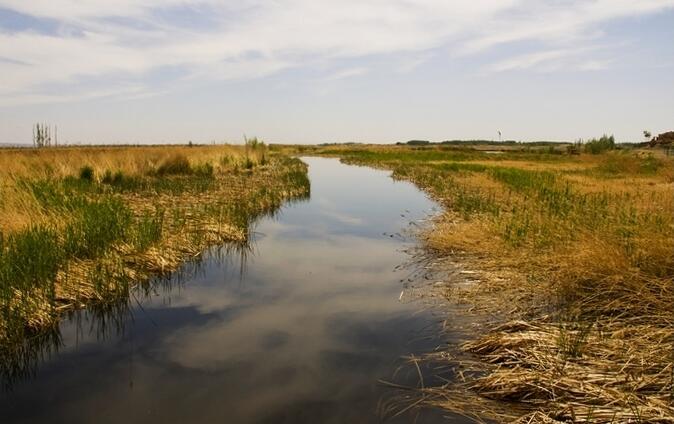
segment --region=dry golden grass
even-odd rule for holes
[[[56,179],[68,176],[77,176],[83,166],[90,166],[99,178],[108,170],[115,172],[120,171],[128,175],[144,175],[154,170],[170,158],[179,155],[186,157],[193,165],[210,163],[216,171],[226,171],[235,163],[243,163],[247,154],[254,163],[260,162],[264,153],[263,149],[248,150],[241,146],[218,145],[216,146],[198,146],[192,147],[180,146],[118,147],[69,147],[42,149],[0,149],[0,232],[8,233],[38,222],[44,222],[46,218],[32,194],[17,187],[17,181],[22,180]],[[222,158],[230,158],[227,162]]]
[[[172,156],[179,155],[187,157],[189,161],[194,163],[209,162],[217,166],[219,157],[224,155],[239,158],[243,157],[246,152],[244,146],[226,145],[215,145],[211,146],[150,146],[146,147],[140,146],[134,147],[124,146],[116,147],[112,146],[104,147],[70,147],[39,149],[2,149],[0,157],[0,174],[3,178],[14,178],[27,176],[33,178],[51,178],[76,174],[85,163],[92,167],[101,174],[108,169],[119,170],[130,173],[144,173],[155,168],[161,163]],[[257,156],[257,151],[250,150],[249,154]]]
[[[0,151],[0,177],[2,182],[0,208],[0,306],[3,312],[0,322],[0,342],[20,342],[25,333],[52,325],[65,310],[82,307],[91,302],[115,302],[127,296],[131,288],[148,280],[150,276],[174,271],[186,260],[193,259],[209,246],[231,242],[245,243],[249,224],[255,217],[278,208],[286,200],[308,195],[309,186],[304,163],[269,151],[260,143],[255,148],[239,146],[94,147]],[[45,230],[39,234],[58,250],[32,251],[22,256],[9,254],[30,242],[38,249],[41,242],[27,237],[34,228]],[[119,231],[119,237],[106,238],[107,231]],[[46,263],[40,255],[56,258],[54,262]]]
[[[478,273],[470,276],[474,283],[449,285],[445,295],[451,301],[469,305],[465,312],[473,313],[482,330],[456,352],[440,352],[431,358],[452,365],[465,380],[425,390],[423,403],[439,406],[478,419],[520,422],[674,422],[674,160],[657,152],[639,151],[610,152],[598,155],[556,156],[506,152],[491,158],[459,151],[447,154],[437,149],[414,150],[407,147],[330,148],[328,153],[342,156],[348,162],[394,170],[394,177],[414,181],[448,209],[423,236],[430,251]]]

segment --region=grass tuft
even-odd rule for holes
[[[161,163],[156,171],[157,176],[174,175],[187,175],[192,173],[192,168],[189,161],[185,155],[181,154],[177,154],[168,158]]]
[[[91,182],[94,180],[95,174],[94,169],[90,166],[85,166],[80,169],[79,175],[79,179],[85,181]]]
[[[97,257],[106,251],[115,242],[124,238],[132,220],[132,213],[118,198],[108,197],[100,200],[88,203],[78,211],[78,215],[75,220],[64,228],[64,250],[67,255],[74,258],[89,259]]]

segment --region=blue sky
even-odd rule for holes
[[[204,0],[0,0],[0,142],[31,142],[31,124],[42,120],[59,126],[60,140],[75,143],[239,142],[246,133],[272,142],[309,143],[349,141],[390,142],[420,139],[439,141],[449,139],[496,138],[499,129],[507,140],[570,140],[612,133],[621,141],[641,141],[645,128],[655,133],[674,129],[674,0],[338,0],[250,0],[228,1]]]

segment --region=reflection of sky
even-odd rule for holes
[[[43,368],[35,381],[21,385],[12,396],[11,418],[23,417],[30,421],[47,415],[71,421],[132,422],[149,420],[167,422],[315,422],[376,421],[376,404],[382,392],[376,380],[391,376],[398,358],[415,350],[430,349],[428,343],[409,343],[428,323],[428,316],[415,314],[416,306],[398,302],[402,276],[393,271],[405,258],[399,241],[382,234],[400,230],[408,221],[401,214],[421,217],[433,204],[409,184],[393,182],[386,173],[363,168],[349,168],[329,159],[309,159],[313,195],[310,201],[287,207],[277,218],[264,220],[256,227],[257,237],[254,256],[249,258],[243,280],[232,266],[208,260],[201,272],[179,289],[143,302],[143,308],[134,308],[134,323],[127,323],[126,335],[97,343],[94,335],[80,335],[80,347],[75,347],[73,325],[63,325],[67,348]]]

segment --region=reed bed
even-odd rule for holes
[[[480,151],[444,151],[437,148],[332,147],[317,151],[340,156],[346,162],[393,170],[394,178],[411,180],[446,206],[446,211],[422,237],[429,250],[459,266],[474,271],[469,281],[449,282],[443,296],[474,314],[478,329],[464,345],[432,354],[427,359],[452,367],[461,378],[442,386],[423,389],[423,404],[439,406],[481,420],[541,423],[554,422],[674,422],[674,161],[656,151],[634,150],[591,152],[584,154],[551,154],[546,151],[505,151],[493,160]]]
[[[131,288],[148,281],[151,276],[175,271],[183,261],[196,257],[208,246],[247,239],[249,225],[256,217],[275,210],[286,200],[308,196],[309,188],[306,167],[301,161],[269,151],[263,143],[256,143],[244,146],[204,146],[68,148],[17,150],[8,149],[0,151],[0,218],[0,345],[10,347],[54,324],[64,312],[92,304],[113,303],[128,296]]]

